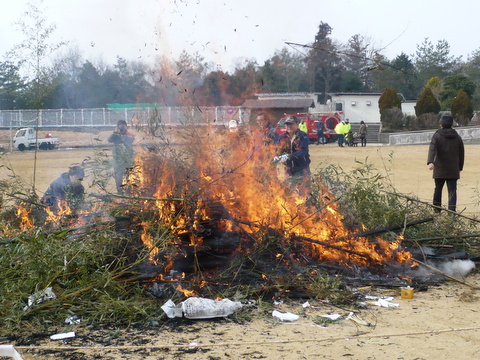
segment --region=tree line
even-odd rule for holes
[[[55,27],[36,22],[36,26],[21,25],[26,40],[10,52],[7,60],[0,62],[0,109],[57,108],[101,108],[113,103],[157,103],[167,106],[217,106],[226,105],[237,106],[256,93],[313,92],[324,94],[339,92],[384,92],[388,87],[408,100],[424,99],[426,91],[439,103],[418,110],[423,114],[432,111],[451,110],[459,93],[470,101],[472,109],[480,105],[480,96],[478,84],[480,80],[480,49],[473,52],[466,61],[452,55],[447,41],[443,39],[434,44],[427,38],[417,46],[416,53],[408,55],[402,52],[391,61],[371,44],[370,40],[358,34],[353,35],[345,44],[334,41],[332,37],[333,30],[327,23],[321,22],[311,44],[286,44],[262,64],[258,64],[256,60],[249,60],[235,66],[235,70],[230,73],[217,68],[198,53],[189,54],[184,51],[178,59],[158,58],[152,65],[142,61],[128,61],[120,56],[113,65],[83,59],[81,52],[77,49],[68,47],[58,55],[63,44],[50,44],[50,35]],[[416,126],[411,119],[392,120],[391,128]],[[46,59],[55,53],[57,57],[47,65]],[[36,8],[38,18],[42,17],[41,9]],[[30,9],[29,16],[35,12]]]

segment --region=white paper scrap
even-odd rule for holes
[[[335,320],[339,319],[342,315],[338,314],[327,314],[325,315],[320,315],[320,317],[329,318],[327,319]]]
[[[399,304],[397,303],[393,303],[386,299],[379,299],[378,301],[374,302],[374,305],[376,305],[380,307],[399,307]]]
[[[19,353],[16,350],[13,345],[0,345],[0,356],[5,357],[10,357],[16,360],[23,360],[23,359]]]
[[[287,312],[285,313],[275,310],[272,312],[272,316],[277,318],[281,320],[282,321],[295,321],[299,319],[299,315]]]

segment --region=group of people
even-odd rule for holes
[[[436,211],[441,211],[442,195],[443,187],[447,183],[448,197],[448,210],[456,212],[457,192],[457,182],[463,169],[465,153],[463,140],[453,128],[453,118],[449,116],[443,116],[440,121],[440,129],[436,131],[431,140],[428,153],[427,162],[428,169],[432,171],[435,184],[433,203]],[[267,143],[273,143],[277,145],[279,150],[278,155],[272,160],[276,163],[284,164],[286,173],[293,187],[301,183],[305,184],[309,183],[310,171],[309,138],[306,132],[301,130],[301,122],[296,116],[290,115],[285,119],[286,131],[282,136],[277,133],[275,128],[262,113],[258,115],[257,122],[264,130],[264,138]],[[83,198],[85,191],[82,181],[85,175],[84,168],[76,164],[51,183],[41,199],[41,203],[55,211],[59,210],[63,202],[71,208],[76,208]],[[117,192],[123,193],[123,183],[127,170],[133,166],[134,160],[133,142],[134,137],[127,127],[127,123],[120,119],[115,130],[107,140],[114,145],[114,176]],[[362,120],[359,131],[362,146],[366,146],[366,139],[367,127]],[[339,135],[339,146],[343,146],[344,136],[340,136],[349,133],[349,122],[347,118],[344,123],[340,123],[345,129]]]
[[[57,213],[66,207],[73,211],[77,210],[83,200],[85,191],[82,181],[85,176],[85,171],[83,167],[79,165],[73,165],[67,172],[63,173],[56,179],[52,182],[40,200],[41,204],[48,208],[55,213]],[[124,183],[125,176],[128,171],[134,164],[134,152],[133,148],[134,136],[128,129],[126,120],[120,120],[117,124],[116,128],[107,140],[114,145],[113,156],[113,175],[117,191],[121,195],[124,191]]]
[[[367,141],[366,139],[367,135],[368,127],[362,119],[357,133],[354,134],[351,129],[351,125],[349,120],[347,117],[345,120],[338,123],[334,129],[337,134],[338,147],[343,147],[345,143],[348,146],[357,146],[358,141],[360,141],[362,147],[366,146]]]
[[[443,116],[440,120],[440,129],[436,131],[431,140],[428,153],[427,162],[428,169],[432,171],[435,184],[433,199],[434,210],[439,213],[442,208],[442,192],[445,184],[447,184],[448,198],[448,211],[456,212],[457,194],[457,183],[464,165],[465,153],[463,141],[459,134],[452,128],[454,121],[451,116]],[[309,141],[308,134],[300,129],[300,120],[294,116],[288,116],[285,122],[287,130],[279,139],[280,147],[280,154],[273,160],[285,164],[286,172],[294,185],[303,180],[308,180],[310,173]],[[359,131],[361,146],[366,146],[367,125],[361,120]],[[345,126],[343,135],[351,132],[348,118],[341,126]],[[343,146],[344,136],[339,137],[339,146]]]

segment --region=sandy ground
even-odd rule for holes
[[[417,360],[446,359],[478,359],[480,355],[480,340],[478,336],[480,321],[478,314],[480,310],[479,293],[463,285],[455,283],[446,283],[415,294],[412,300],[403,300],[395,290],[374,290],[375,294],[385,296],[392,295],[398,307],[380,307],[372,305],[358,313],[359,317],[370,325],[362,325],[349,320],[341,320],[325,327],[313,322],[315,316],[329,313],[347,315],[350,311],[326,306],[314,300],[310,302],[311,307],[304,311],[300,303],[277,307],[279,311],[287,311],[300,315],[299,320],[291,323],[279,323],[269,313],[244,324],[240,324],[221,319],[192,321],[178,320],[174,331],[169,323],[159,330],[142,332],[132,330],[124,332],[116,339],[98,344],[84,340],[91,337],[89,330],[79,325],[76,330],[76,338],[67,342],[45,340],[36,348],[17,348],[25,360],[32,359],[178,359],[328,359],[382,360],[387,359]],[[480,287],[479,274],[470,277],[468,282]],[[43,350],[49,350],[48,356]]]
[[[373,295],[392,296],[399,307],[383,308],[371,304],[357,315],[371,325],[362,325],[349,320],[342,320],[324,327],[313,322],[315,316],[330,313],[349,314],[349,309],[334,308],[314,300],[309,301],[311,306],[305,311],[299,301],[279,306],[277,310],[291,312],[300,315],[300,319],[292,323],[279,323],[269,314],[259,315],[250,322],[240,324],[224,319],[201,321],[172,320],[159,329],[142,331],[126,330],[106,342],[107,335],[102,336],[102,343],[96,343],[89,328],[81,324],[76,327],[76,338],[67,342],[50,340],[47,335],[35,348],[17,347],[24,359],[252,359],[388,359],[475,359],[480,357],[480,339],[477,334],[480,329],[480,294],[467,285],[449,282],[416,293],[411,300],[401,299],[398,289],[370,289]],[[358,162],[372,161],[378,169],[387,175],[397,191],[418,196],[423,200],[430,201],[433,190],[433,181],[426,167],[427,146],[399,146],[395,147],[370,145],[364,148],[339,148],[335,144],[311,146],[312,170],[326,163],[335,163],[347,170],[358,166]],[[41,192],[62,172],[72,164],[94,155],[93,149],[61,150],[37,152],[37,167],[36,188]],[[480,150],[480,145],[467,145],[465,170],[459,183],[459,208],[470,214],[478,214],[478,178],[476,172],[480,164],[480,158],[474,155]],[[32,182],[34,152],[4,154],[1,158],[0,163],[11,168],[28,182]],[[465,279],[469,284],[480,287],[480,274],[474,274]],[[9,170],[3,167],[0,172],[0,178],[4,178]]]

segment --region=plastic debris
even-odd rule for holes
[[[288,312],[285,313],[275,310],[272,312],[272,316],[277,318],[282,321],[295,321],[299,319],[299,315],[298,315]]]
[[[392,303],[393,297],[389,297],[385,298],[381,298],[376,301],[372,302],[370,302],[374,305],[381,307],[399,307],[399,304],[397,303]]]
[[[337,314],[327,314],[325,315],[320,315],[320,317],[322,317],[327,318],[334,321],[339,319],[343,315]]]
[[[307,300],[306,302],[302,304],[302,307],[305,309],[309,308],[310,306],[309,302]]]
[[[61,340],[75,337],[75,332],[69,332],[65,333],[60,333],[52,335],[50,337],[51,340]]]
[[[23,359],[19,353],[16,350],[13,345],[0,345],[0,356],[5,357],[10,357],[16,360],[23,360]]]
[[[169,318],[180,317],[184,316],[183,315],[181,304],[177,306],[170,298],[166,303],[162,305],[162,309],[166,314]]]
[[[166,313],[169,318],[180,317],[185,316],[185,318],[194,319],[203,319],[221,317],[225,317],[242,308],[242,304],[240,302],[232,301],[228,299],[214,300],[198,297],[190,297],[177,306],[172,300],[168,300],[162,307],[162,310]]]
[[[354,312],[350,312],[348,316],[347,315],[346,320],[350,320],[360,325],[369,326],[371,326],[372,325],[361,318],[356,314]]]
[[[56,296],[52,289],[52,287],[49,287],[45,289],[37,292],[30,296],[29,295],[28,301],[28,305],[24,307],[24,311],[28,310],[31,306],[35,304],[39,304],[47,300],[56,298]]]
[[[81,323],[81,319],[77,316],[70,316],[65,319],[65,323],[71,325],[79,324]]]

